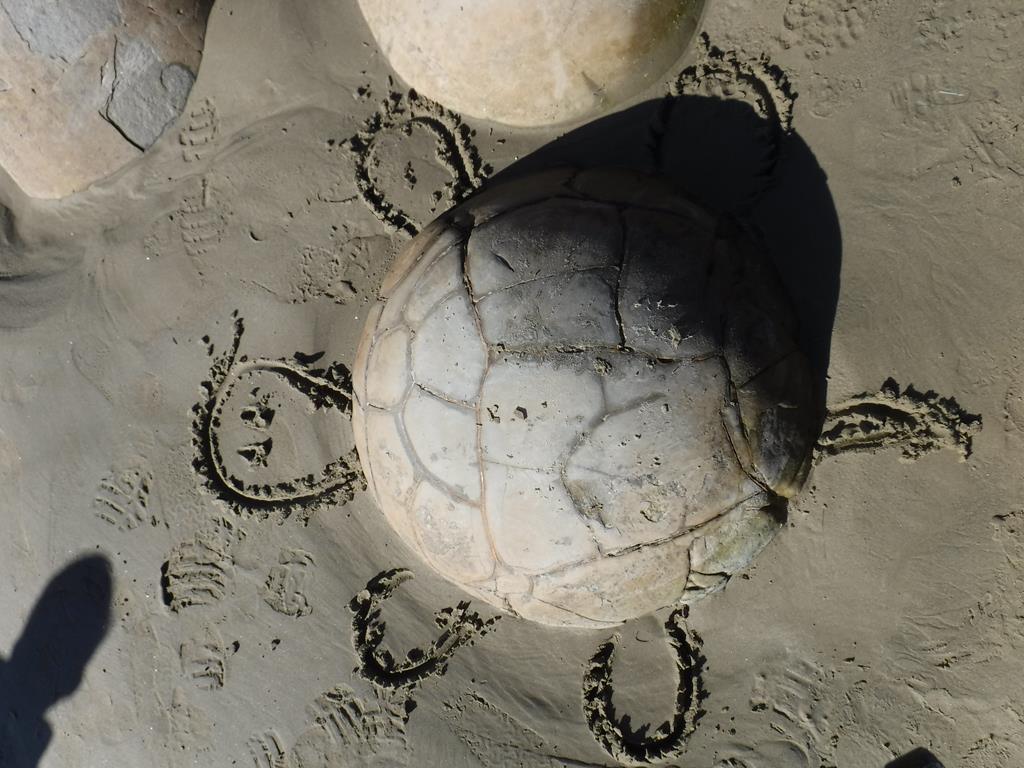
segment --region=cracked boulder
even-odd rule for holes
[[[28,196],[40,198],[62,198],[114,173],[155,143],[183,110],[200,64],[207,19],[213,0],[77,0],[68,3],[49,0],[0,0],[0,115],[0,166]]]
[[[516,126],[539,126],[578,120],[606,110],[657,83],[683,53],[695,33],[705,0],[604,0],[586,3],[564,0],[358,0],[364,16],[377,43],[398,75],[414,89],[450,108],[468,115]]]
[[[786,500],[804,484],[819,426],[815,391],[795,339],[794,311],[769,260],[744,230],[703,210],[649,177],[622,170],[550,171],[492,187],[433,222],[399,257],[364,330],[354,372],[354,421],[361,460],[377,503],[398,535],[442,575],[481,599],[525,618],[553,625],[607,626],[718,591],[768,544],[785,522]]]

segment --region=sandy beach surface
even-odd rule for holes
[[[353,0],[216,0],[197,77],[182,115],[154,146],[107,180],[64,200],[31,200],[6,176],[0,183],[0,680],[0,765],[61,768],[145,766],[277,768],[660,765],[717,768],[881,768],[916,749],[930,751],[948,768],[1007,768],[1024,764],[1024,302],[1024,79],[1024,6],[1015,0],[710,0],[697,42],[663,79],[601,119],[557,128],[514,129],[463,117],[411,92],[390,71]],[[556,163],[627,166],[664,174],[708,207],[745,216],[762,230],[801,315],[803,344],[826,384],[833,417],[855,398],[857,418],[840,439],[824,438],[809,484],[790,505],[787,527],[742,575],[683,615],[669,608],[611,630],[557,629],[502,615],[435,575],[388,527],[362,482],[345,397],[313,407],[303,381],[345,382],[368,310],[392,258],[419,228],[487,182]],[[879,438],[881,422],[907,426]],[[900,766],[928,766],[921,751]]]

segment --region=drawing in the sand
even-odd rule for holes
[[[1019,228],[1024,158],[1024,7],[1016,0],[123,0],[0,0],[0,767],[249,765],[253,768],[824,768],[989,768],[1024,765],[1024,715],[1016,688],[1024,675],[1024,310]]]
[[[235,313],[234,331],[229,348],[215,357],[209,379],[203,382],[204,399],[193,407],[193,467],[207,489],[242,513],[263,518],[286,518],[293,514],[306,521],[320,506],[349,501],[362,482],[350,434],[351,393],[350,376],[345,366],[336,363],[321,369],[313,366],[323,355],[296,353],[292,360],[252,359],[238,351],[244,332],[244,320]],[[284,458],[274,455],[274,428],[288,432],[290,452]],[[320,441],[324,434],[334,434],[333,454],[323,461]],[[310,445],[303,447],[290,432],[306,426]],[[282,418],[277,417],[278,410],[291,411]]]
[[[607,627],[673,604],[693,602],[724,587],[785,526],[787,501],[800,491],[810,471],[816,443],[826,452],[899,444],[911,456],[952,443],[967,451],[981,420],[938,396],[885,391],[837,406],[822,436],[822,398],[798,344],[795,310],[760,242],[736,220],[711,214],[653,178],[618,170],[545,171],[489,188],[435,221],[407,246],[388,276],[366,327],[354,370],[354,429],[367,480],[381,509],[397,533],[441,574],[478,597],[515,615],[556,626]]]

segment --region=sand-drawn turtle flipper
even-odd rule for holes
[[[902,390],[894,379],[888,378],[876,393],[866,392],[848,399],[828,409],[822,431],[814,452],[815,464],[827,457],[849,452],[864,452],[890,448],[900,451],[903,459],[913,460],[926,453],[945,448],[958,451],[965,460],[971,455],[974,435],[981,429],[982,417],[964,410],[954,398],[941,397],[933,391],[921,392],[910,385]],[[683,602],[692,602],[724,587],[730,575],[744,569],[784,525],[786,518],[785,506],[776,502],[761,506],[754,500],[724,515],[690,550],[690,576]],[[802,468],[804,479],[810,467],[810,460]]]
[[[953,397],[942,397],[931,390],[921,392],[911,384],[902,390],[894,378],[888,378],[876,393],[864,392],[829,409],[817,450],[817,460],[844,452],[872,451],[884,448],[899,448],[904,459],[914,459],[924,454],[946,447],[956,450],[967,460],[973,449],[973,438],[983,425],[981,416],[969,413]]]

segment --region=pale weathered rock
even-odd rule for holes
[[[494,560],[489,547],[486,531],[479,508],[453,499],[447,494],[425,481],[420,484],[412,503],[412,519],[421,549],[438,570],[457,579],[473,582],[486,578],[493,572]]]
[[[410,454],[404,445],[393,414],[377,409],[370,409],[366,414],[366,423],[367,449],[372,450],[378,458],[379,484],[375,475],[367,480],[375,483],[376,494],[386,496],[400,504],[406,504],[417,480],[415,468]]]
[[[0,89],[0,165],[29,196],[59,199],[119,170],[155,142],[182,111],[199,67],[210,0],[156,0],[147,4],[133,0],[80,0],[58,3],[47,0],[0,0],[0,66],[5,86]]]
[[[804,481],[818,426],[806,364],[795,348],[793,310],[765,256],[736,230],[656,183],[630,172],[603,170],[578,175],[539,174],[540,198],[529,193],[529,178],[511,182],[504,211],[501,185],[451,211],[426,229],[428,242],[415,238],[391,275],[379,318],[371,312],[355,367],[357,443],[378,502],[398,534],[444,575],[487,601],[539,622],[584,626],[612,624],[717,590],[760,551],[781,527],[786,502]],[[409,470],[393,453],[405,449],[420,478],[415,500],[408,498]],[[395,337],[411,339],[411,360]],[[373,421],[389,418],[378,436]]]
[[[407,328],[399,327],[379,339],[372,347],[366,385],[369,394],[368,401],[371,405],[386,408],[398,405],[408,390],[410,379],[408,350],[410,342],[410,334]]]
[[[674,364],[676,375],[665,395],[637,399],[633,405],[611,412],[581,438],[565,465],[565,483],[580,508],[602,523],[596,532],[605,551],[614,551],[658,538],[670,537],[702,524],[731,509],[758,490],[758,486],[735,460],[729,436],[720,419],[699,419],[696,414],[718,413],[728,379],[717,358],[686,365]]]
[[[599,551],[589,532],[585,521],[579,516],[558,472],[545,472],[506,466],[485,462],[485,480],[490,524],[497,554],[507,566],[528,573],[539,573],[571,563],[591,560],[599,555]]]
[[[414,378],[417,384],[427,388],[443,397],[468,403],[475,398],[482,380],[486,363],[486,351],[479,335],[469,297],[464,293],[459,293],[442,302],[429,314],[416,334],[412,346],[412,362]]]
[[[657,82],[681,56],[695,32],[705,0],[605,0],[582,3],[567,0],[360,0],[361,10],[377,42],[399,76],[418,91],[448,107],[465,114],[517,126],[538,126],[580,119],[608,109]]]
[[[570,356],[548,356],[545,360],[523,355],[502,355],[493,362],[482,388],[479,401],[483,456],[485,460],[523,467],[552,470],[560,467],[575,445],[579,434],[592,426],[603,409],[601,386],[596,374],[583,368]]]
[[[476,423],[474,410],[455,405],[417,389],[407,399],[402,416],[412,448],[423,467],[431,476],[432,481],[475,503],[480,501],[480,470],[476,449]]]
[[[785,507],[767,493],[758,493],[716,520],[708,526],[705,534],[694,540],[690,548],[690,578],[684,598],[684,602],[693,602],[724,587],[730,574],[744,567],[773,539],[785,521]]]
[[[461,249],[453,247],[430,267],[429,271],[417,285],[417,290],[410,295],[404,307],[404,314],[407,321],[412,324],[419,324],[435,306],[454,292],[464,287],[461,268],[462,254]],[[396,307],[401,305],[396,302]]]
[[[560,619],[549,623],[583,626],[618,623],[623,621],[624,606],[634,606],[631,612],[642,606],[665,606],[677,601],[686,588],[689,574],[688,553],[691,541],[689,536],[681,536],[658,545],[634,550],[616,557],[602,557],[573,568],[562,569],[536,577],[531,597],[534,602],[527,602],[519,610],[524,616],[532,617],[532,607],[539,603],[566,612]]]

